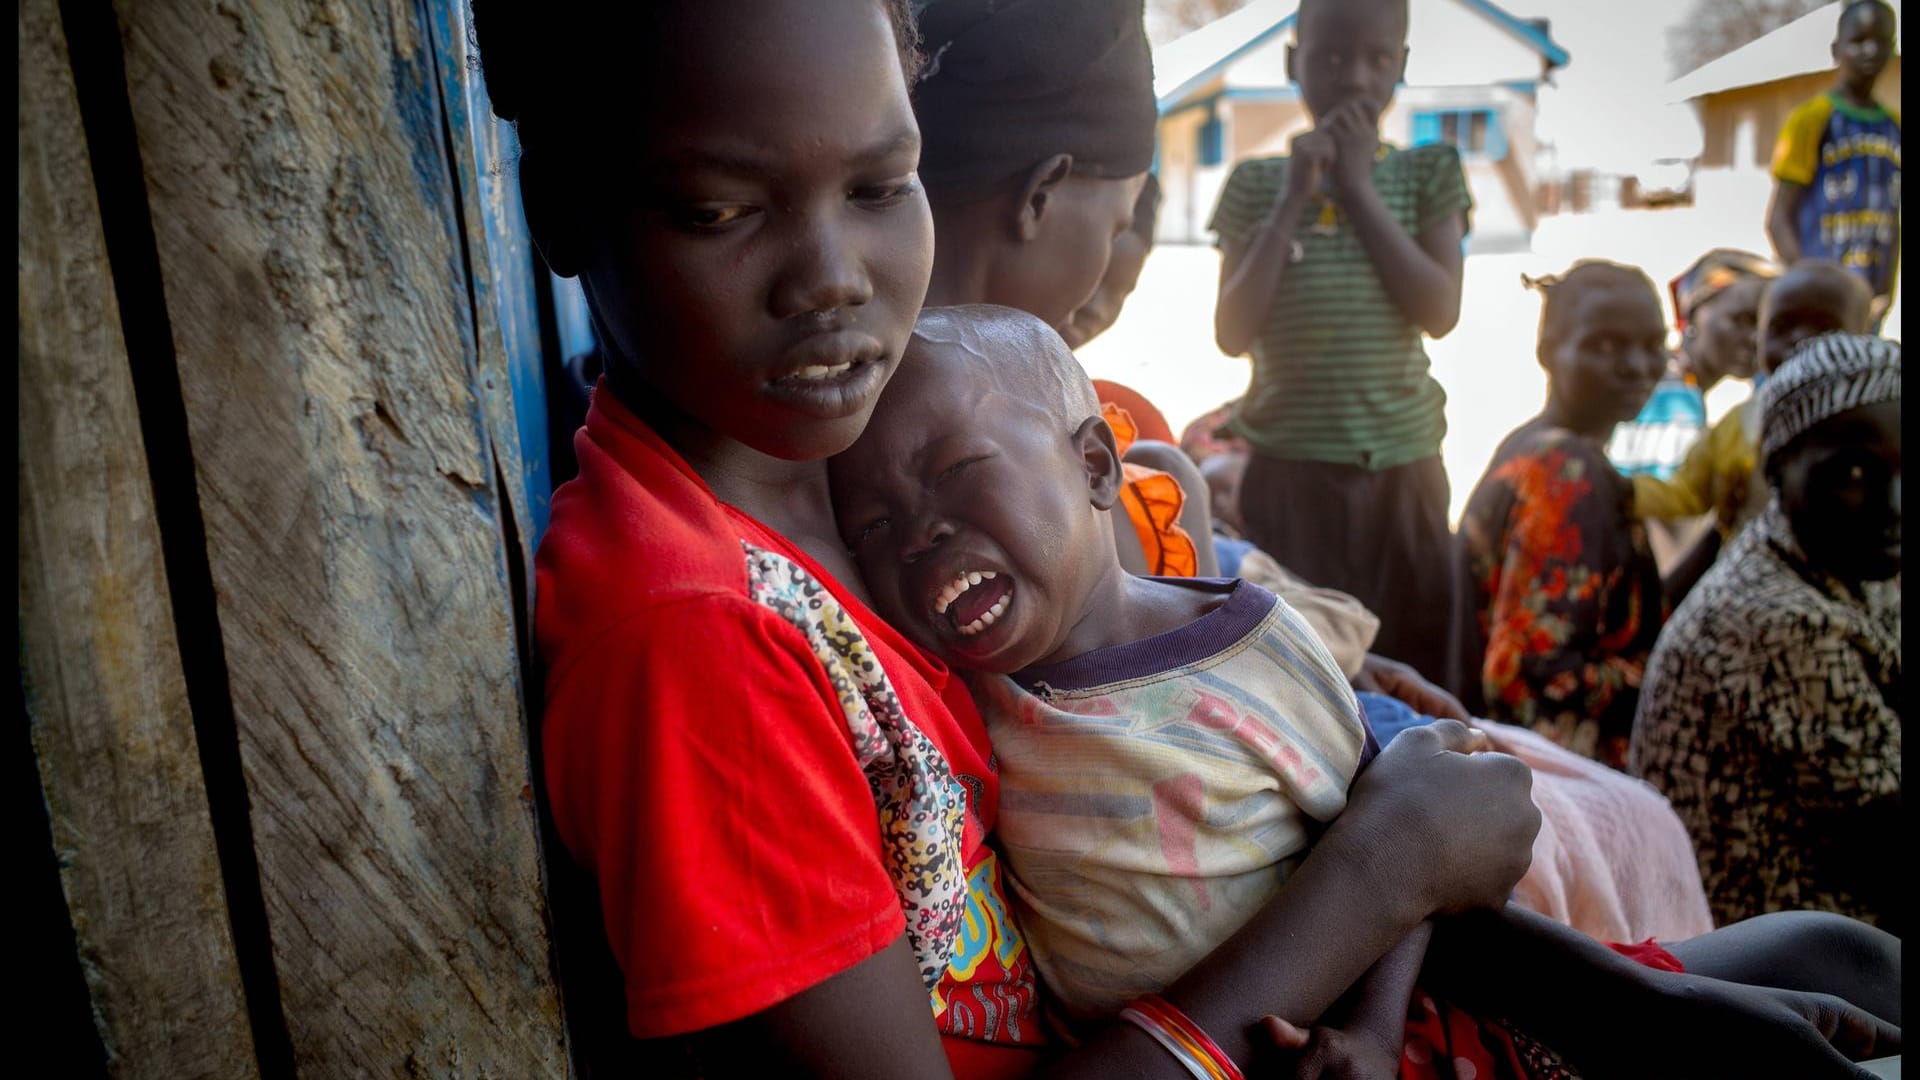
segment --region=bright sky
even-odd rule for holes
[[[1676,0],[1512,0],[1503,5],[1517,16],[1550,18],[1552,37],[1572,54],[1570,64],[1554,74],[1555,87],[1542,89],[1537,131],[1542,139],[1556,145],[1562,168],[1590,167],[1622,173],[1657,158],[1694,156],[1700,149],[1698,125],[1689,109],[1666,105],[1664,92],[1669,76],[1666,29],[1684,17],[1691,4]]]

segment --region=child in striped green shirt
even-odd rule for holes
[[[1471,202],[1456,149],[1444,143],[1402,150],[1381,143],[1376,128],[1407,63],[1407,0],[1305,0],[1287,63],[1316,126],[1293,141],[1291,156],[1245,161],[1231,174],[1211,222],[1224,255],[1215,333],[1223,352],[1253,354],[1253,381],[1231,424],[1256,450],[1241,493],[1250,540],[1314,583],[1346,591],[1383,616],[1378,652],[1409,662],[1431,678],[1443,673],[1451,596],[1447,479],[1439,457],[1446,396],[1431,376],[1421,336],[1449,333],[1459,318],[1465,233]]]

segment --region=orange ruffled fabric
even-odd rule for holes
[[[1124,485],[1120,494],[1121,504],[1134,526],[1152,576],[1193,577],[1198,572],[1197,551],[1194,542],[1178,523],[1185,496],[1177,481],[1169,474],[1131,463],[1123,463]],[[1109,402],[1102,405],[1102,415],[1114,432],[1119,453],[1123,455],[1138,438],[1137,428],[1129,413],[1122,407]]]

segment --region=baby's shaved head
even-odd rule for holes
[[[1012,398],[1043,410],[1069,432],[1090,416],[1098,416],[1102,410],[1089,378],[1056,331],[1036,316],[1014,308],[991,305],[967,305],[923,310],[894,381],[922,377],[934,368],[963,367],[966,374]]]

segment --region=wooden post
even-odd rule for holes
[[[23,0],[19,6],[19,519],[21,675],[66,895],[100,1034],[116,1078],[255,1077],[255,1057],[176,637],[144,444],[66,43],[54,0]]]
[[[296,1064],[310,1076],[565,1076],[567,1058],[545,927],[505,534],[508,518],[478,378],[474,307],[427,16],[421,4],[367,0],[121,0],[128,82],[187,417],[277,973]]]

